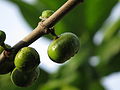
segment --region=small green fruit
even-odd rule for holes
[[[39,75],[39,71],[40,73],[39,68],[37,68],[34,70],[30,72],[20,71],[20,70],[16,68],[12,71],[11,75],[11,79],[13,83],[17,86],[22,87],[26,87],[32,85],[37,79]]]
[[[14,63],[17,69],[18,68],[19,70],[26,71],[30,71],[34,69],[38,66],[40,62],[40,58],[38,52],[33,48],[29,47],[25,47],[23,48],[16,54],[15,58]]]
[[[48,49],[47,53],[48,51],[48,55],[52,61],[53,60],[55,62],[59,63],[63,63],[69,59],[73,56],[78,52],[80,46],[79,39],[75,34],[68,32],[66,33],[64,33],[59,36],[60,37],[56,39],[49,45]]]
[[[45,19],[51,16],[51,15],[55,12],[51,10],[45,10],[44,12],[43,10],[41,17],[40,15],[40,19]]]
[[[6,35],[4,31],[0,30],[0,45],[3,44],[6,38]]]
[[[13,55],[12,57],[12,54],[9,58],[5,57],[7,58],[0,58],[0,74],[6,74],[12,71],[14,67]],[[0,57],[5,54],[4,53],[3,51],[4,51],[4,49],[1,45],[0,48],[0,52],[1,56]],[[11,47],[8,45],[6,45],[6,47]],[[2,53],[2,52],[3,52],[3,53]]]

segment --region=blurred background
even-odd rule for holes
[[[120,84],[119,86],[120,78],[120,23],[120,4],[119,0],[86,0],[81,4],[79,5],[70,12],[60,21],[55,25],[56,31],[58,35],[64,32],[73,32],[79,37],[81,45],[80,50],[77,54],[64,64],[57,64],[51,61],[48,57],[47,52],[47,48],[51,41],[51,36],[47,35],[43,37],[36,41],[32,44],[30,46],[35,48],[39,53],[41,61],[40,68],[40,75],[38,79],[32,86],[25,88],[21,88],[16,86],[11,82],[10,78],[10,74],[0,75],[0,90],[56,90],[120,90]],[[31,32],[37,25],[40,20],[39,17],[43,10],[50,9],[56,11],[60,6],[64,4],[67,0],[12,0],[0,0],[0,30],[4,30],[7,35],[7,40],[4,42],[12,46],[14,45],[23,38]]]

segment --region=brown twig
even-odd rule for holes
[[[71,10],[79,3],[83,1],[84,0],[69,0],[62,6],[53,14],[47,19],[43,22],[39,22],[38,26],[28,35],[24,38],[22,39],[24,40],[22,40],[12,47],[12,50],[17,52],[17,51],[23,47],[29,46],[31,44],[39,38],[44,35],[50,33],[49,31],[48,33],[48,29],[52,27],[64,16]]]

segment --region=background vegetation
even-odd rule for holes
[[[60,34],[64,32],[72,32],[76,34],[80,39],[81,45],[80,50],[77,55],[76,55],[68,62],[62,66],[60,68],[57,72],[50,74],[47,72],[41,69],[40,76],[36,83],[32,86],[27,88],[21,88],[14,85],[11,82],[9,75],[1,75],[0,78],[0,89],[3,90],[21,90],[19,89],[26,90],[78,90],[106,90],[101,83],[101,78],[102,78],[115,72],[119,72],[120,70],[120,16],[118,19],[114,20],[110,19],[109,17],[111,13],[112,9],[118,2],[118,0],[86,0],[81,4],[74,9],[69,13],[60,21],[55,25],[57,34]],[[46,9],[51,9],[55,11],[63,4],[68,0],[35,0],[34,3],[30,4],[26,2],[23,1],[25,0],[5,0],[18,6],[19,9],[23,16],[23,17],[31,28],[34,29],[37,25],[39,21],[39,17],[41,12]],[[96,41],[96,37],[99,35],[97,34],[101,34],[102,39],[101,42]],[[45,37],[50,39],[51,36],[47,35],[49,36],[45,36]]]

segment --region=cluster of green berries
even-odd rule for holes
[[[12,53],[9,57],[10,58],[5,57],[7,58],[0,58],[0,74],[6,74],[10,72],[12,73],[10,74],[12,82],[16,85],[20,87],[26,87],[32,85],[37,79],[39,75],[40,70],[38,66],[40,63],[40,57],[38,53],[34,48],[30,47],[24,47],[18,51],[17,54]],[[3,54],[4,56],[5,52],[8,53],[9,53],[9,51],[5,51],[6,49],[9,50],[11,47],[9,45],[5,44],[4,43],[6,35],[3,31],[0,30],[0,52],[1,56]]]
[[[29,47],[25,47],[20,50],[19,51],[16,55],[14,61],[15,67],[11,74],[11,79],[15,85],[22,87],[24,87],[32,85],[32,83],[34,83],[37,79],[39,75],[39,71],[40,73],[38,66],[40,63],[40,58],[38,52],[33,48]]]
[[[12,52],[12,53],[9,58],[4,58],[4,60],[3,61],[0,57],[0,74],[6,74],[10,72],[11,72],[11,79],[14,84],[21,87],[26,87],[32,85],[37,79],[39,75],[39,67],[38,67],[40,63],[40,58],[39,54],[34,48],[30,47],[23,47],[16,53]],[[55,38],[51,43],[49,46],[47,51],[49,58],[53,61],[57,63],[63,63],[70,59],[72,57],[78,52],[80,44],[79,43],[79,39],[75,34],[68,32],[67,32],[58,36],[55,34],[54,33]],[[3,54],[3,51],[5,54],[6,50],[8,54],[10,52],[8,51],[12,48],[9,45],[5,44],[4,43],[6,36],[4,32],[2,31],[0,31],[0,54]],[[49,10],[47,10],[43,12],[40,18],[43,20],[45,20],[53,14],[53,11]]]

